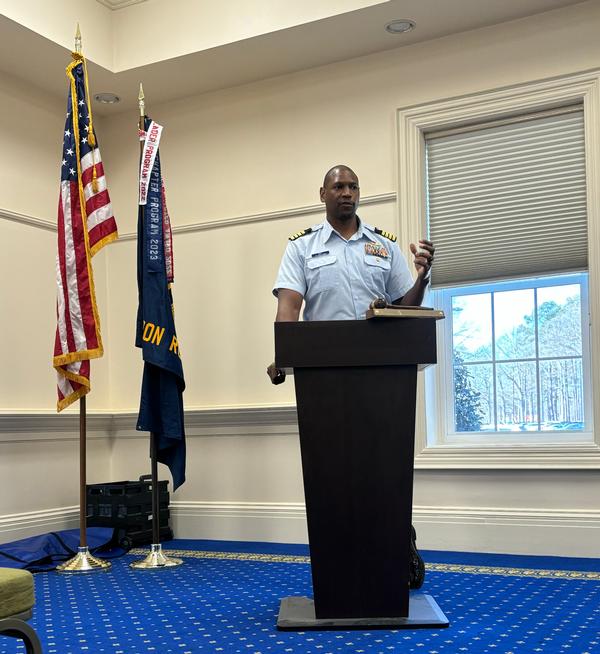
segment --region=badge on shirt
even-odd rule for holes
[[[389,258],[389,254],[385,247],[381,244],[374,242],[367,242],[365,245],[365,254],[383,258]]]

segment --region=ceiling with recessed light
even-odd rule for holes
[[[155,104],[186,96],[242,84],[438,38],[577,4],[580,0],[390,0],[305,0],[301,3],[276,0],[235,0],[199,3],[192,0],[80,0],[75,4],[67,0],[16,2],[12,0],[0,0],[0,70],[63,100],[65,87],[64,66],[68,63],[77,21],[81,23],[84,53],[88,59],[92,93],[112,92],[121,97],[120,104],[98,106],[98,113],[109,114],[136,108],[140,80]],[[386,24],[395,19],[407,19],[416,22],[416,28],[401,34],[391,34],[385,30]]]

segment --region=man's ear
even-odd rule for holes
[[[321,187],[320,190],[320,199],[323,204],[325,201],[324,197],[325,191],[324,187]]]

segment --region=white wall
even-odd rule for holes
[[[298,216],[302,208],[318,204],[318,188],[324,172],[332,163],[349,163],[360,175],[363,198],[383,195],[385,199],[365,206],[361,215],[379,226],[397,231],[395,204],[384,200],[395,191],[395,111],[400,107],[600,66],[600,42],[597,37],[600,4],[589,2],[560,11],[248,85],[156,106],[147,98],[148,113],[165,126],[161,154],[171,217],[175,227],[198,225],[175,234],[175,311],[188,387],[184,398],[188,413],[188,482],[172,497],[176,531],[183,536],[294,540],[304,539],[301,475],[293,413],[277,407],[293,404],[293,384],[272,388],[263,371],[272,358],[272,323],[276,303],[269,293],[288,234],[321,220],[319,211]],[[600,475],[596,471],[486,470],[416,471],[415,514],[421,547],[594,555],[600,545],[600,498],[596,491]],[[134,241],[126,239],[106,249],[107,305],[103,307],[110,384],[105,384],[99,364],[99,408],[120,413],[135,412],[139,396],[140,355],[133,346],[136,302]],[[100,136],[112,198],[121,234],[135,231],[137,146],[134,117],[122,114],[103,121]],[[147,439],[132,432],[133,416],[125,415],[117,424],[110,456],[110,473],[114,479],[140,475],[147,459]],[[30,405],[46,407],[40,386]],[[262,216],[244,223],[248,217],[275,212],[277,217]],[[228,224],[226,219],[238,217],[241,224]]]

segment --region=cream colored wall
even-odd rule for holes
[[[0,262],[0,308],[2,319],[2,337],[0,341],[0,410],[49,409],[55,407],[56,395],[54,372],[51,366],[56,324],[55,306],[56,290],[55,274],[56,232],[51,230],[56,221],[60,182],[61,136],[64,129],[67,88],[66,77],[64,103],[24,85],[13,77],[0,75],[0,104],[3,118],[0,123],[0,237],[5,246]],[[89,410],[105,409],[108,401],[108,357],[92,364],[92,382],[94,393],[90,395]],[[94,258],[94,276],[101,322],[107,313],[106,282],[106,249]],[[40,227],[23,222],[19,218],[37,220]],[[110,349],[110,339],[106,338],[106,349]]]
[[[84,39],[86,56],[91,60],[108,69],[112,69],[114,57],[113,49],[113,12],[95,0],[77,0],[74,4],[73,0],[23,0],[19,2],[12,0],[0,0],[0,14],[61,45],[69,51],[73,48],[75,31],[78,22]]]
[[[170,206],[176,225],[313,204],[323,171],[333,162],[347,161],[359,171],[363,195],[394,191],[396,158],[394,132],[395,108],[598,66],[600,47],[595,36],[595,25],[600,17],[600,6],[593,2],[499,26],[474,31],[366,57],[157,106],[147,97],[148,112],[166,127],[161,150],[167,177]],[[111,150],[112,192],[121,214],[126,213],[125,230],[133,229],[135,193],[135,153],[130,145],[135,137],[132,115],[113,117],[104,136]]]
[[[2,324],[2,337],[0,341],[0,411],[52,409],[56,406],[56,378],[52,363],[56,323],[56,286],[55,277],[56,233],[4,219],[0,209],[0,241],[7,245],[4,256],[0,260],[0,308]],[[95,257],[94,270],[97,303],[100,311],[102,332],[105,343],[105,357],[92,363],[92,392],[88,404],[88,411],[104,410],[107,406],[109,387],[109,355],[112,345],[107,332],[106,255],[102,252]]]
[[[305,0],[300,3],[282,2],[278,0],[253,0],[250,12],[248,3],[244,0],[228,0],[224,2],[198,2],[194,0],[171,0],[167,2],[152,1],[129,6],[119,11],[114,22],[115,70],[123,70],[247,39],[381,3],[381,0]],[[149,33],[155,34],[151,41],[147,37]],[[160,24],[160,31],[155,29]]]
[[[395,191],[395,112],[398,107],[600,66],[600,47],[596,26],[600,18],[600,4],[591,1],[566,10],[231,89],[157,106],[147,97],[149,113],[165,126],[161,153],[170,211],[175,227],[314,205],[323,172],[333,163],[345,162],[360,174],[363,197]],[[175,233],[175,309],[188,388],[184,398],[187,409],[221,406],[269,406],[293,403],[293,383],[272,388],[263,371],[272,356],[272,323],[276,303],[269,293],[288,234],[320,220],[318,214]],[[189,429],[188,482],[173,498],[182,511],[209,511],[211,502],[234,503],[242,514],[265,501],[297,516],[303,499],[297,439],[293,433],[268,432],[245,434],[243,424],[234,435],[220,435]],[[21,297],[53,297],[53,234],[29,226],[1,221],[2,235],[14,239],[15,254],[8,253],[2,273],[2,314],[12,341],[0,343],[1,360],[20,367],[18,353],[35,340],[38,354],[30,359],[32,381],[18,380],[9,405],[0,400],[3,410],[52,407],[55,387],[48,388],[46,360],[37,358],[51,349],[54,322],[37,318],[34,303],[19,302]],[[420,507],[438,507],[442,515],[456,507],[514,510],[517,522],[523,511],[600,511],[596,472],[509,471],[498,473],[487,471],[416,471],[415,491],[416,516]],[[91,410],[132,411],[138,406],[141,370],[140,353],[133,348],[136,302],[135,243],[127,238],[103,250],[95,263],[107,357],[93,366],[95,390],[90,397]],[[1,184],[0,208],[54,219],[62,109],[49,110],[45,100],[3,80],[1,91],[8,102],[11,119],[32,125],[35,133],[18,141],[4,131],[0,134],[10,153],[33,166],[35,191],[20,192]],[[99,132],[115,211],[122,235],[135,231],[137,149],[135,116],[121,115],[105,120]],[[147,468],[148,437],[118,433],[111,448],[104,449],[99,470],[111,478],[135,477]],[[220,507],[211,513],[210,522],[189,520],[180,535],[235,537],[235,529],[220,530]],[[394,203],[364,206],[363,218],[397,232]],[[43,284],[25,272],[17,254],[32,245],[36,253],[36,267],[46,270]],[[440,530],[425,530],[421,547],[451,547],[459,541],[443,540]],[[33,325],[34,333],[14,327],[15,315],[25,325]],[[0,158],[2,180],[14,168]],[[67,479],[61,478],[56,502],[66,490]],[[21,444],[18,456],[30,455],[31,445]],[[40,471],[39,459],[32,457],[30,472]],[[483,539],[470,542],[473,549],[487,547]],[[15,279],[14,270],[24,271],[16,285],[6,281]],[[468,522],[459,527],[467,538],[471,532]],[[266,540],[276,532],[265,526],[263,536]],[[63,471],[70,471],[72,462],[65,457]],[[563,486],[577,492],[553,492]],[[35,497],[27,496],[31,511]],[[527,538],[518,545],[527,548]]]
[[[0,124],[0,208],[56,222],[56,214],[58,198],[59,168],[61,153],[61,135],[64,127],[67,97],[67,80],[65,75],[65,93],[64,102],[59,102],[55,98],[39,92],[15,77],[0,72],[0,105],[2,113]]]
[[[77,422],[76,415],[68,423],[51,414],[42,415],[28,412],[8,417],[0,413],[0,543],[48,532],[77,527],[79,518],[79,452]],[[111,445],[106,428],[88,430],[87,447],[87,483],[100,483],[110,478]]]
[[[154,107],[147,97],[148,113],[164,126],[161,154],[171,217],[174,227],[316,204],[322,174],[332,163],[346,162],[359,173],[363,197],[395,191],[395,111],[399,107],[599,66],[600,46],[594,26],[600,18],[600,4],[590,3],[564,10],[241,87]],[[288,234],[321,219],[314,216],[175,234],[175,303],[189,389],[186,394],[187,406],[268,403],[291,400],[289,390],[270,389],[256,372],[271,355],[271,326],[275,305],[269,293]],[[136,218],[135,195],[136,158],[135,129],[131,115],[112,118],[103,133],[106,163],[111,177],[111,192],[122,232],[133,232]],[[134,246],[129,242],[112,247],[108,282],[115,308],[109,311],[113,338],[124,348],[131,338],[134,298]],[[120,380],[114,401],[127,408],[137,401],[137,373],[122,349],[117,356],[112,359],[113,378]],[[393,205],[367,206],[362,215],[388,226],[394,223]]]
[[[1,454],[0,459],[0,474],[2,490],[0,497],[0,526],[8,514],[19,514],[31,511],[43,511],[60,507],[73,507],[79,503],[79,455],[77,433],[68,439],[65,433],[55,440],[33,439],[29,436],[23,434],[11,441],[0,441]],[[96,439],[90,438],[88,442],[88,483],[101,483],[109,477],[110,445],[108,438]],[[32,458],[37,465],[32,467]]]
[[[363,197],[395,191],[395,110],[400,107],[600,66],[600,46],[595,27],[600,19],[600,4],[588,3],[570,9],[227,90],[154,107],[147,97],[149,114],[165,127],[161,152],[171,215],[175,227],[314,205],[322,174],[332,163],[347,162],[359,173]],[[269,405],[293,402],[292,383],[272,388],[264,376],[264,366],[272,357],[272,323],[275,307],[270,291],[287,235],[320,220],[316,215],[178,233],[175,237],[176,282],[175,293],[176,318],[188,386],[184,397],[187,408],[240,405]],[[417,471],[415,479],[415,517],[422,526],[421,546],[568,554],[568,545],[536,517],[550,510],[558,524],[575,510],[600,511],[596,472],[558,471],[505,471]],[[198,510],[195,518],[175,519],[182,536],[236,537],[218,509],[210,509],[213,499],[240,504],[267,501],[289,507],[302,505],[301,471],[296,436],[236,439],[193,434],[188,439],[188,482],[174,495],[175,513]],[[123,242],[112,248],[109,272],[111,334],[116,344],[111,362],[113,385],[112,406],[125,409],[137,406],[139,388],[139,354],[130,347],[135,309],[134,242]],[[110,159],[111,187],[123,232],[135,230],[135,129],[130,115],[113,118],[104,133],[106,160]],[[130,438],[115,441],[115,459],[121,472],[147,453],[147,440]],[[366,219],[397,231],[394,203],[367,206],[362,213]],[[495,519],[459,515],[463,507],[467,512],[507,512],[503,529],[491,526]],[[579,553],[591,555],[596,544],[585,533]],[[439,508],[441,517],[427,518],[432,506]],[[520,525],[531,523],[533,532],[522,534]],[[551,490],[563,487],[578,489],[571,494]],[[453,524],[444,530],[439,527],[447,518]]]
[[[193,435],[194,429],[188,429],[188,458],[187,482],[174,494],[177,501],[192,501],[200,499],[207,502],[240,501],[253,503],[278,502],[296,502],[303,494],[301,471],[298,463],[300,454],[298,440],[288,435],[271,435],[215,436],[199,437]],[[131,462],[137,459],[139,463],[132,476],[137,479],[137,474],[146,474],[144,459],[139,458],[139,439],[123,438],[118,449],[119,454],[113,461],[113,474],[115,479],[127,478],[132,473]],[[168,478],[168,470],[161,465],[161,477]],[[285,466],[286,458],[292,458],[294,466]],[[283,464],[275,467],[272,461],[279,461]],[[270,456],[265,456],[267,450]]]
[[[185,405],[188,409],[221,406],[288,404],[294,402],[292,383],[277,387],[270,384],[265,372],[266,367],[273,359],[273,322],[277,303],[271,292],[281,252],[290,233],[320,221],[319,214],[291,219],[174,235],[175,283],[173,288],[176,324],[186,379]],[[136,244],[135,240],[124,240],[111,248],[108,274],[110,293],[108,318],[111,337],[110,363],[111,367],[110,408],[121,411],[137,409],[142,366],[140,351],[133,347],[137,303]],[[391,228],[393,221],[393,204],[366,207],[363,213],[366,220]],[[172,183],[166,178],[168,194]]]
[[[56,217],[60,178],[61,136],[64,128],[67,86],[65,78],[65,101],[61,102],[24,85],[13,77],[0,74],[0,241],[3,245],[0,270],[0,542],[71,525],[74,513],[63,508],[78,504],[79,487],[77,425],[75,420],[70,430],[57,432],[57,423],[63,424],[61,418],[54,413],[56,401],[56,377],[51,365],[56,325],[55,300]],[[89,442],[89,482],[106,480],[110,473],[110,443],[105,430]],[[92,364],[92,393],[89,397],[88,412],[106,409],[108,401],[108,377],[109,361],[106,357]],[[105,317],[108,308],[106,290],[106,256],[104,251],[96,255],[94,264],[97,299],[101,315]],[[31,418],[44,420],[43,429],[37,430],[31,423]],[[104,329],[108,352],[111,340]]]
[[[69,50],[73,48],[76,26],[79,22],[87,59],[111,71],[117,72],[228,44],[383,3],[386,0],[305,0],[301,3],[282,2],[278,0],[253,0],[251,13],[245,0],[228,0],[224,2],[199,2],[195,0],[151,0],[112,11],[97,0],[77,0],[76,7],[71,0],[20,0],[0,0],[0,14],[61,45]]]

